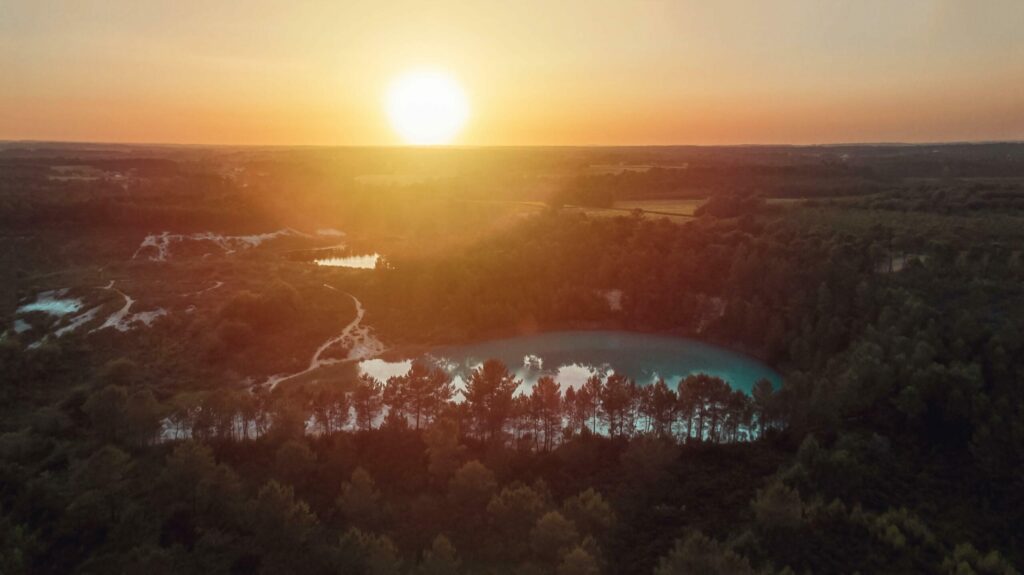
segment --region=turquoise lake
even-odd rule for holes
[[[543,375],[552,375],[564,387],[578,387],[593,373],[619,373],[627,375],[641,385],[651,384],[661,376],[673,389],[683,377],[697,373],[704,373],[722,378],[734,388],[749,393],[754,383],[764,377],[776,387],[781,386],[781,376],[769,366],[749,356],[721,347],[686,338],[620,331],[567,331],[544,333],[455,346],[438,347],[426,357],[444,368],[455,378],[457,388],[461,386],[471,371],[487,359],[494,358],[503,361],[523,382],[523,388],[529,388]],[[405,373],[412,361],[388,361],[375,359],[360,362],[360,370],[382,380]]]

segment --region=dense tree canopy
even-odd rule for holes
[[[1017,573],[1022,563],[1024,507],[1024,305],[1021,220],[1004,209],[1018,201],[1000,186],[974,194],[930,188],[784,207],[748,198],[709,203],[700,216],[683,225],[648,217],[592,217],[551,209],[444,254],[394,259],[392,267],[349,281],[387,341],[433,343],[555,327],[616,327],[696,336],[747,351],[778,366],[785,379],[780,388],[759,381],[748,396],[708,373],[642,386],[619,373],[596,375],[579,387],[563,388],[548,376],[526,391],[502,362],[486,360],[457,391],[447,372],[422,362],[386,383],[343,370],[255,391],[212,377],[259,357],[272,344],[255,341],[239,358],[210,371],[207,356],[183,353],[171,324],[130,341],[68,337],[31,348],[15,336],[0,342],[5,421],[0,441],[0,571],[7,573],[203,572],[408,573],[812,573],[862,572]],[[272,309],[303,309],[289,285],[275,285],[258,294],[239,290],[209,320],[220,343],[286,329]],[[122,358],[117,344],[147,346],[199,365],[176,365],[156,352]],[[622,290],[621,309],[608,305],[607,291]],[[953,209],[965,201],[981,202],[966,213]]]

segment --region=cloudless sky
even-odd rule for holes
[[[470,121],[456,143],[469,145],[797,143],[1024,139],[1024,0],[670,0],[661,2],[596,0],[272,1],[157,0],[0,0],[0,139],[24,139],[248,144],[400,144],[383,111],[383,95],[391,79],[408,69],[426,66],[446,69],[463,84],[472,107]]]

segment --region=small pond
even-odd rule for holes
[[[319,266],[334,267],[340,267],[360,269],[375,269],[381,254],[373,253],[374,254],[357,255],[338,257],[319,258],[314,260],[314,263]]]

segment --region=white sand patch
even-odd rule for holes
[[[285,228],[274,232],[248,235],[227,235],[205,232],[190,234],[172,234],[166,231],[159,234],[152,234],[145,237],[131,259],[137,259],[149,252],[148,259],[152,261],[165,261],[170,257],[171,245],[188,241],[205,241],[213,243],[222,249],[224,253],[229,254],[242,249],[250,249],[270,240],[287,236],[309,237],[308,235],[291,228]]]
[[[152,324],[154,320],[168,314],[167,310],[162,308],[158,308],[154,310],[136,313],[132,315],[131,322],[132,323],[138,322],[143,324],[148,327]]]
[[[61,337],[66,334],[76,330],[83,325],[88,323],[96,318],[101,307],[102,306],[97,306],[71,319],[68,324],[56,330],[53,334],[57,337]]]

